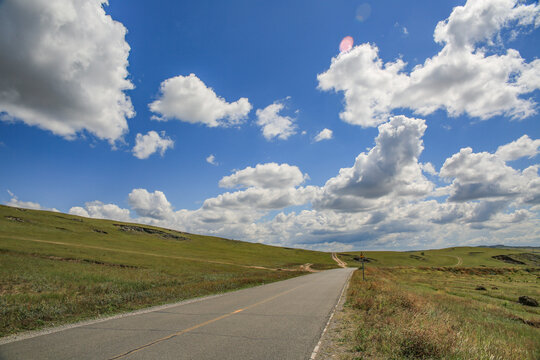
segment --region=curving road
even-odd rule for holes
[[[338,300],[349,275],[355,269],[344,268],[320,272],[266,285],[159,308],[150,312],[96,322],[0,345],[0,359],[208,359],[233,360],[252,359],[309,359]]]

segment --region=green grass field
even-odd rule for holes
[[[339,358],[348,360],[369,359],[496,359],[534,360],[540,358],[540,308],[519,304],[518,299],[523,294],[540,300],[540,268],[450,268],[399,267],[389,268],[367,268],[367,279],[363,282],[361,272],[356,271],[351,280],[342,321],[339,341],[343,348]]]
[[[328,253],[277,247],[184,233],[143,225],[85,218],[52,212],[29,210],[0,206],[0,336],[105,315],[262,284],[305,274],[300,267],[310,262],[312,269],[333,269],[337,265]]]
[[[532,359],[540,359],[540,308],[522,305],[518,302],[519,296],[528,296],[540,301],[540,254],[537,249],[492,248],[482,247],[459,247],[447,249],[404,252],[367,251],[362,253],[366,258],[366,281],[362,280],[362,271],[356,271],[351,279],[346,302],[340,322],[341,329],[336,342],[340,344],[338,358],[347,360],[370,359]],[[338,253],[338,256],[352,266],[361,266],[360,252]]]

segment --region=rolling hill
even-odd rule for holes
[[[22,331],[126,311],[262,284],[304,274],[311,269],[327,269],[337,267],[329,253],[278,247],[186,233],[145,225],[86,218],[59,213],[0,206],[0,336]]]
[[[531,248],[493,247],[453,247],[444,249],[403,252],[391,251],[372,251],[339,253],[338,256],[343,260],[347,262],[349,266],[357,266],[361,265],[360,258],[361,253],[366,257],[368,266],[377,267],[407,266],[420,267],[436,267],[449,266],[472,267],[505,267],[514,266],[521,267],[540,266],[540,250]]]

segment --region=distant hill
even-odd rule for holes
[[[540,255],[536,249],[525,247],[520,248],[512,247],[487,246],[485,247],[455,247],[435,250],[413,251],[400,252],[396,251],[376,251],[350,252],[338,253],[339,257],[351,266],[357,266],[361,265],[360,253],[364,255],[369,266],[381,267],[396,266],[433,267],[506,267],[510,266],[527,267],[540,267]]]
[[[540,250],[540,246],[510,246],[499,244],[497,245],[481,245],[476,247],[480,247],[495,248],[506,249],[533,249]]]
[[[324,269],[337,267],[330,254],[322,252],[280,247],[187,233],[153,226],[109,220],[94,219],[54,212],[17,208],[0,205],[0,248],[7,250],[38,252],[42,251],[53,254],[61,253],[67,256],[114,257],[146,253],[150,254],[154,257],[174,257],[192,261],[247,266],[256,266],[274,268],[297,268],[309,262],[314,269]],[[132,261],[128,256],[126,261]],[[107,250],[98,251],[102,248]]]

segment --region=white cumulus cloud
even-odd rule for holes
[[[499,155],[498,151],[494,154],[486,152],[476,153],[469,147],[461,149],[459,153],[455,154],[446,160],[440,172],[441,177],[451,181],[449,201],[455,201],[460,202],[481,199],[501,200],[522,197],[526,197],[528,202],[540,201],[540,179],[538,175],[538,165],[531,166],[521,171],[514,169],[506,164],[506,160],[512,160],[513,152],[509,151],[521,140],[499,147],[503,156]]]
[[[314,142],[319,142],[324,140],[328,140],[333,138],[333,131],[329,129],[325,128],[315,136],[314,140],[316,141]]]
[[[400,59],[384,63],[378,54],[378,47],[373,44],[362,44],[333,58],[329,69],[318,76],[319,88],[326,91],[331,90],[344,92],[345,108],[339,117],[346,122],[365,127],[376,126],[385,121],[395,108],[408,108],[423,116],[443,108],[451,117],[464,114],[484,120],[499,114],[516,119],[526,118],[536,113],[536,104],[532,99],[521,97],[540,88],[540,59],[527,63],[515,49],[508,49],[502,54],[490,53],[491,40],[504,28],[511,27],[540,26],[539,16],[540,8],[538,4],[527,5],[517,0],[468,0],[466,5],[456,7],[448,19],[438,23],[433,38],[444,47],[439,53],[413,68],[409,74],[405,72],[406,63]]]
[[[343,168],[322,187],[301,185],[308,176],[297,167],[287,164],[260,164],[242,169],[222,178],[218,185],[229,188],[241,188],[205,200],[200,208],[195,210],[182,209],[175,211],[163,192],[134,189],[129,195],[130,206],[138,216],[133,221],[197,233],[202,233],[276,245],[334,249],[345,248],[418,248],[497,243],[516,244],[536,244],[540,231],[538,212],[540,208],[540,179],[537,164],[520,171],[507,165],[499,153],[475,153],[468,147],[448,158],[438,174],[430,163],[420,163],[418,159],[423,149],[422,137],[426,129],[425,120],[396,116],[379,127],[379,133],[371,150],[358,156],[352,168]],[[128,211],[109,204],[110,214],[102,214],[104,206],[101,202],[87,203],[86,208],[72,208],[71,213],[111,218],[113,211]],[[451,181],[450,185],[433,190],[434,185],[423,176],[423,171],[441,180]],[[517,142],[523,142],[521,138],[516,141],[498,148],[507,150]],[[527,150],[518,153],[531,153]]]
[[[261,127],[262,132],[265,139],[270,140],[276,138],[285,140],[296,133],[296,126],[294,123],[294,119],[288,116],[283,116],[278,114],[284,109],[284,103],[276,102],[263,109],[258,109],[256,112],[257,118],[257,125]]]
[[[165,136],[165,131],[161,132],[161,136],[155,131],[150,131],[145,135],[138,133],[136,137],[136,143],[133,149],[134,156],[140,159],[146,159],[155,152],[159,151],[161,156],[163,156],[166,150],[174,146],[174,141],[169,138]]]
[[[42,207],[39,203],[30,201],[22,201],[18,199],[18,197],[9,190],[8,191],[8,192],[11,197],[10,201],[5,204],[5,205],[15,207],[28,209],[39,210],[45,210],[58,212],[59,211],[55,208],[46,208]]]
[[[130,221],[130,211],[127,209],[121,209],[118,205],[114,204],[105,204],[99,201],[93,201],[85,203],[85,207],[72,207],[69,211],[70,214],[75,215],[94,218],[115,220],[122,221]]]
[[[376,144],[368,153],[362,153],[357,156],[355,163],[352,168],[342,168],[338,175],[328,180],[324,186],[321,196],[313,205],[317,208],[324,208],[345,211],[360,211],[372,208],[375,204],[379,203],[379,199],[389,195],[398,196],[421,196],[430,192],[433,188],[433,184],[422,175],[422,165],[417,161],[423,149],[422,137],[427,127],[423,119],[408,118],[404,116],[395,116],[386,123],[379,126],[379,134],[375,140]]]
[[[4,0],[0,7],[0,116],[0,120],[18,121],[47,130],[69,139],[74,138],[76,134],[85,131],[114,143],[128,130],[127,118],[134,116],[132,104],[125,91],[133,88],[127,68],[130,47],[125,40],[126,29],[121,23],[114,20],[103,9],[104,0]]]
[[[171,205],[163,192],[159,191],[149,192],[145,189],[134,189],[129,195],[128,200],[131,207],[140,217],[148,217],[156,219],[164,219],[173,212]]]
[[[254,167],[247,167],[221,179],[219,183],[220,186],[226,188],[251,187],[265,188],[267,189],[276,188],[283,189],[281,188],[294,187],[300,185],[308,178],[308,174],[303,174],[297,166],[292,166],[288,164],[267,163],[265,164],[259,164]]]
[[[241,98],[234,102],[230,103],[216,94],[212,88],[208,87],[194,73],[187,76],[180,75],[163,81],[160,86],[160,94],[158,99],[149,105],[150,110],[158,115],[153,116],[153,120],[159,120],[166,121],[171,119],[175,119],[194,124],[199,123],[211,127],[238,125],[246,118],[252,108],[247,98]]]
[[[505,161],[509,161],[516,160],[523,157],[527,157],[531,158],[535,156],[539,153],[540,145],[540,139],[534,140],[530,139],[528,135],[524,135],[517,140],[505,145],[499,147],[495,154],[499,157]]]

